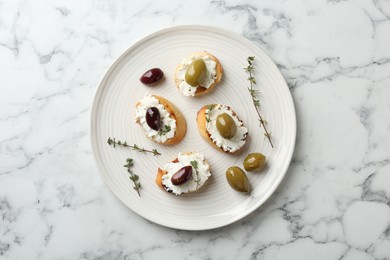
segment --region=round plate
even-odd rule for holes
[[[291,94],[281,74],[273,62],[262,50],[245,38],[235,33],[223,29],[203,26],[179,26],[156,32],[142,39],[128,49],[111,65],[98,86],[93,102],[91,114],[91,137],[93,153],[101,176],[113,193],[129,208],[146,219],[164,226],[187,230],[202,230],[220,227],[238,220],[252,212],[266,201],[279,185],[288,168],[294,149],[296,133],[296,123],[295,112]],[[180,143],[172,146],[158,145],[145,136],[142,128],[134,122],[135,103],[146,94],[155,94],[167,98],[184,113],[187,123],[187,134]],[[216,150],[203,140],[198,131],[196,121],[197,111],[205,104],[219,103],[230,106],[245,124],[249,131],[247,142],[241,153],[232,155],[226,154]],[[202,152],[211,165],[212,176],[199,192],[177,196],[161,190],[155,183],[157,169],[174,159],[179,152],[194,151]],[[224,72],[222,81],[208,94],[198,98],[182,96],[176,87],[173,78],[176,66],[189,54],[203,50],[214,54],[221,62]],[[242,167],[242,163],[246,155],[253,152],[260,152],[267,156],[267,167],[259,173],[247,173],[252,189],[250,195],[237,192],[228,185],[224,174],[228,167],[235,165]],[[248,91],[247,73],[243,70],[247,65],[247,56],[255,56],[255,75],[257,82],[256,88],[260,91],[261,112],[268,123],[268,128],[272,133],[273,149],[264,137],[263,129],[259,127],[257,115]],[[120,147],[114,148],[106,143],[109,136],[149,149],[156,148],[163,155],[157,156]],[[138,80],[144,72],[155,67],[161,68],[165,74],[165,79],[156,86],[150,87],[144,85]],[[134,172],[138,174],[142,185],[140,198],[136,192],[126,170],[123,166],[129,157],[134,159]]]

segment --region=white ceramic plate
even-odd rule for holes
[[[269,198],[281,181],[287,170],[294,150],[296,131],[296,122],[294,106],[290,92],[281,74],[273,62],[262,50],[245,38],[235,33],[218,28],[202,26],[179,26],[156,32],[142,39],[132,46],[115,61],[105,74],[95,94],[91,114],[91,136],[93,153],[101,176],[111,190],[122,202],[139,215],[153,222],[169,227],[187,230],[202,230],[220,227],[239,220],[255,210]],[[159,145],[145,137],[142,128],[134,123],[135,102],[147,94],[157,94],[168,99],[181,109],[187,120],[187,134],[181,143],[173,146]],[[204,141],[198,133],[196,122],[196,113],[204,104],[219,103],[231,106],[249,129],[249,134],[246,146],[240,154],[230,155],[217,151]],[[179,196],[172,195],[159,189],[155,183],[157,168],[169,162],[182,151],[198,151],[203,153],[211,165],[212,175],[201,192]],[[207,51],[215,55],[221,61],[224,71],[223,79],[212,92],[205,96],[197,98],[182,96],[175,86],[173,78],[175,67],[186,55],[202,50]],[[253,190],[249,196],[233,190],[226,181],[225,172],[227,168],[234,165],[241,166],[244,158],[249,152],[261,152],[267,156],[267,168],[260,173],[247,173]],[[255,56],[257,87],[261,92],[261,111],[267,121],[275,145],[274,150],[264,138],[263,131],[260,127],[247,88],[247,75],[243,68],[247,66],[247,56]],[[163,154],[157,157],[123,148],[112,148],[106,142],[109,136],[150,149],[155,148]],[[165,80],[156,86],[148,87],[140,83],[139,78],[147,70],[154,67],[160,67],[165,72]],[[134,171],[139,175],[142,186],[140,198],[136,193],[123,165],[129,156],[135,160]]]

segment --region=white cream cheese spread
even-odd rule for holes
[[[157,142],[161,143],[165,143],[169,139],[173,138],[175,134],[176,128],[176,120],[170,117],[170,113],[166,110],[163,104],[161,104],[157,98],[151,95],[148,95],[139,100],[139,105],[136,106],[136,122],[139,122],[145,131],[147,137],[151,138]],[[150,128],[146,121],[146,114],[147,110],[152,107],[156,107],[159,111],[161,120],[161,129],[158,131]]]
[[[194,60],[201,59],[205,62],[207,70],[205,75],[202,80],[200,86],[201,86],[207,89],[213,84],[216,78],[216,63],[211,57],[202,55],[193,55],[189,57],[184,58],[178,70],[176,75],[180,82],[179,87],[180,92],[185,96],[195,96],[196,91],[199,86],[192,86],[188,84],[185,80],[185,76],[187,69]]]
[[[205,163],[203,154],[198,152],[188,153],[190,154],[181,153],[177,156],[178,162],[172,162],[165,165],[162,169],[168,173],[162,176],[162,183],[166,190],[178,195],[185,193],[197,191],[200,187],[204,185],[207,180],[211,175],[209,165]],[[192,175],[190,179],[185,183],[177,186],[173,185],[171,180],[172,176],[182,168],[190,165],[192,166]],[[194,165],[197,165],[195,170]]]
[[[207,131],[210,135],[211,140],[218,146],[222,148],[225,151],[230,152],[234,152],[238,150],[245,145],[246,139],[247,133],[248,135],[248,130],[233,112],[229,107],[219,104],[212,107],[208,107],[205,112],[206,114],[206,127]],[[235,123],[237,128],[236,134],[230,139],[226,139],[221,136],[217,129],[216,124],[216,120],[219,115],[225,113],[231,116]]]

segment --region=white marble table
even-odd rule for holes
[[[0,1],[0,105],[0,259],[344,259],[390,259],[390,2],[385,0],[359,1],[226,1],[119,1],[9,1]],[[140,37],[162,28],[181,24],[199,24],[220,26],[238,32],[262,47],[279,66],[291,90],[296,105],[298,129],[296,148],[292,163],[282,184],[266,204],[244,219],[226,227],[210,231],[192,232],[173,230],[148,222],[131,211],[118,201],[100,178],[93,159],[89,139],[89,112],[92,96],[99,80],[112,61]]]

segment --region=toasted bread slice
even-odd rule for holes
[[[154,95],[150,95],[156,98],[159,102],[161,104],[162,104],[169,114],[171,118],[176,120],[176,130],[173,138],[171,138],[164,142],[159,142],[154,138],[150,138],[154,141],[161,144],[168,145],[172,145],[180,142],[184,137],[186,133],[187,125],[184,116],[178,108],[169,101],[166,99],[160,96]],[[140,104],[139,100],[136,104],[136,107],[140,105]],[[137,120],[136,118],[136,122],[141,125],[138,118]]]
[[[158,186],[163,190],[169,192],[173,192],[168,190],[170,189],[164,185],[163,182],[163,176],[167,174],[168,174],[168,172],[160,168],[158,168],[156,177],[155,181],[157,185]],[[208,175],[206,179],[203,183],[202,181],[203,184],[198,187],[194,190],[186,192],[181,193],[190,193],[198,191],[204,184],[208,177],[209,177]],[[202,163],[206,165],[209,169],[210,167],[208,162],[205,158]],[[177,156],[175,159],[170,162],[174,163],[179,163],[179,160]],[[180,153],[183,155],[190,155],[194,153],[192,152],[188,152],[184,153]]]
[[[202,86],[201,85],[197,87],[195,94],[195,96],[200,96],[208,93],[212,91],[216,84],[220,82],[223,74],[223,69],[221,64],[219,60],[213,55],[205,51],[201,52],[197,52],[193,53],[187,57],[195,56],[199,56],[202,57],[207,56],[211,58],[216,64],[216,69],[215,67],[216,73],[216,78],[215,78],[213,83],[207,88],[206,88]],[[178,77],[178,72],[182,67],[182,63],[181,63],[177,66],[174,77],[175,83],[180,92],[180,83],[184,80],[179,78]]]
[[[197,122],[198,130],[200,134],[204,139],[209,144],[216,149],[223,152],[232,154],[238,152],[243,148],[247,138],[247,133],[243,135],[241,140],[245,142],[243,145],[239,147],[239,149],[233,151],[226,149],[224,149],[222,145],[218,145],[211,137],[211,135],[207,129],[207,117],[206,110],[210,107],[222,106],[224,105],[216,104],[210,104],[204,106],[198,111],[197,116]],[[232,114],[238,121],[242,123],[242,122],[236,114],[230,107],[226,106],[223,107],[225,107],[229,110],[230,110]],[[244,127],[243,123],[241,127]]]

